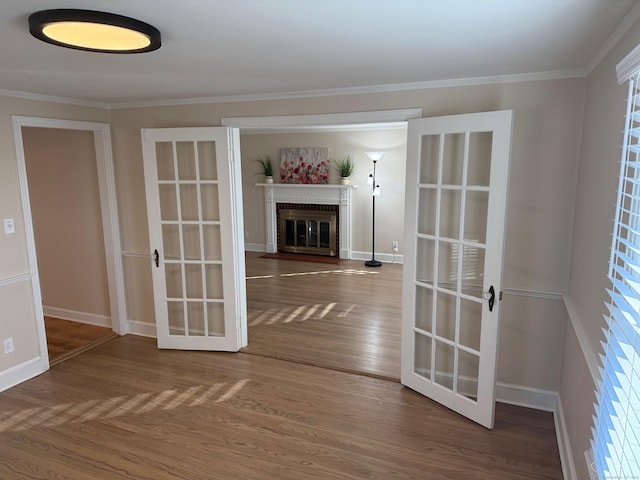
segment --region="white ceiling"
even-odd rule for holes
[[[265,96],[336,89],[361,90],[365,87],[544,72],[585,70],[637,2],[636,0],[167,0],[2,0],[0,7],[0,89],[114,104],[209,97]],[[27,17],[35,11],[54,8],[89,8],[133,17],[156,26],[162,33],[162,47],[156,52],[133,55],[97,54],[61,48],[38,41],[28,33]]]

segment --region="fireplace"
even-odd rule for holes
[[[337,256],[338,246],[337,224],[338,212],[338,207],[334,205],[292,204],[284,204],[278,203],[276,208],[277,220],[277,229],[278,251],[330,256]]]
[[[342,259],[351,259],[351,227],[352,217],[351,210],[352,185],[346,185],[324,184],[320,185],[310,184],[265,184],[261,183],[257,185],[264,188],[265,210],[265,234],[266,240],[265,251],[269,253],[276,253],[279,249],[278,227],[280,222],[277,212],[277,205],[288,204],[293,204],[292,210],[335,212],[335,235],[331,235],[335,240],[335,246],[329,246],[336,256]],[[311,226],[313,238],[315,238],[315,227]],[[303,228],[308,229],[308,223]]]

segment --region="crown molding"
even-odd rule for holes
[[[630,10],[622,21],[601,47],[593,58],[586,67],[587,74],[590,74],[599,64],[621,39],[624,35],[640,18],[640,1]]]
[[[47,95],[26,92],[4,89],[0,89],[0,96],[30,100],[63,104],[81,106],[95,108],[106,109],[110,108],[109,104],[105,103],[73,98]]]
[[[405,83],[377,85],[357,87],[264,94],[255,94],[205,97],[113,103],[106,103],[68,97],[62,97],[4,89],[0,89],[0,96],[104,109],[113,110],[136,108],[143,108],[190,105],[214,103],[227,103],[294,99],[366,94],[375,94],[415,90],[515,83],[534,81],[557,80],[576,78],[585,78],[587,74],[587,69],[569,69],[544,72],[478,77]],[[640,17],[640,7],[637,10]]]
[[[513,83],[548,80],[553,80],[575,78],[585,78],[587,74],[585,68],[544,72],[454,79],[368,86],[280,93],[204,97],[181,99],[116,103],[108,105],[112,109],[123,109],[189,105],[196,104],[262,101],[349,95],[374,94],[414,90],[470,86]]]

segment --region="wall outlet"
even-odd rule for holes
[[[249,236],[249,231],[247,230],[245,230],[245,239],[249,239],[250,235]]]
[[[15,232],[15,226],[14,219],[12,218],[7,218],[3,220],[4,228],[4,233],[7,235],[14,234]]]
[[[9,354],[13,352],[14,350],[14,346],[13,339],[14,338],[10,337],[4,340],[4,352],[5,354]]]
[[[394,252],[398,252],[399,246],[399,245],[398,241],[393,241],[392,244],[392,248]]]

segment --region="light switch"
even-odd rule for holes
[[[392,190],[393,194],[399,194],[401,193],[401,189],[400,185],[393,185]]]
[[[16,233],[15,232],[15,228],[14,219],[12,218],[6,218],[8,219],[4,219],[4,233],[7,235]]]

